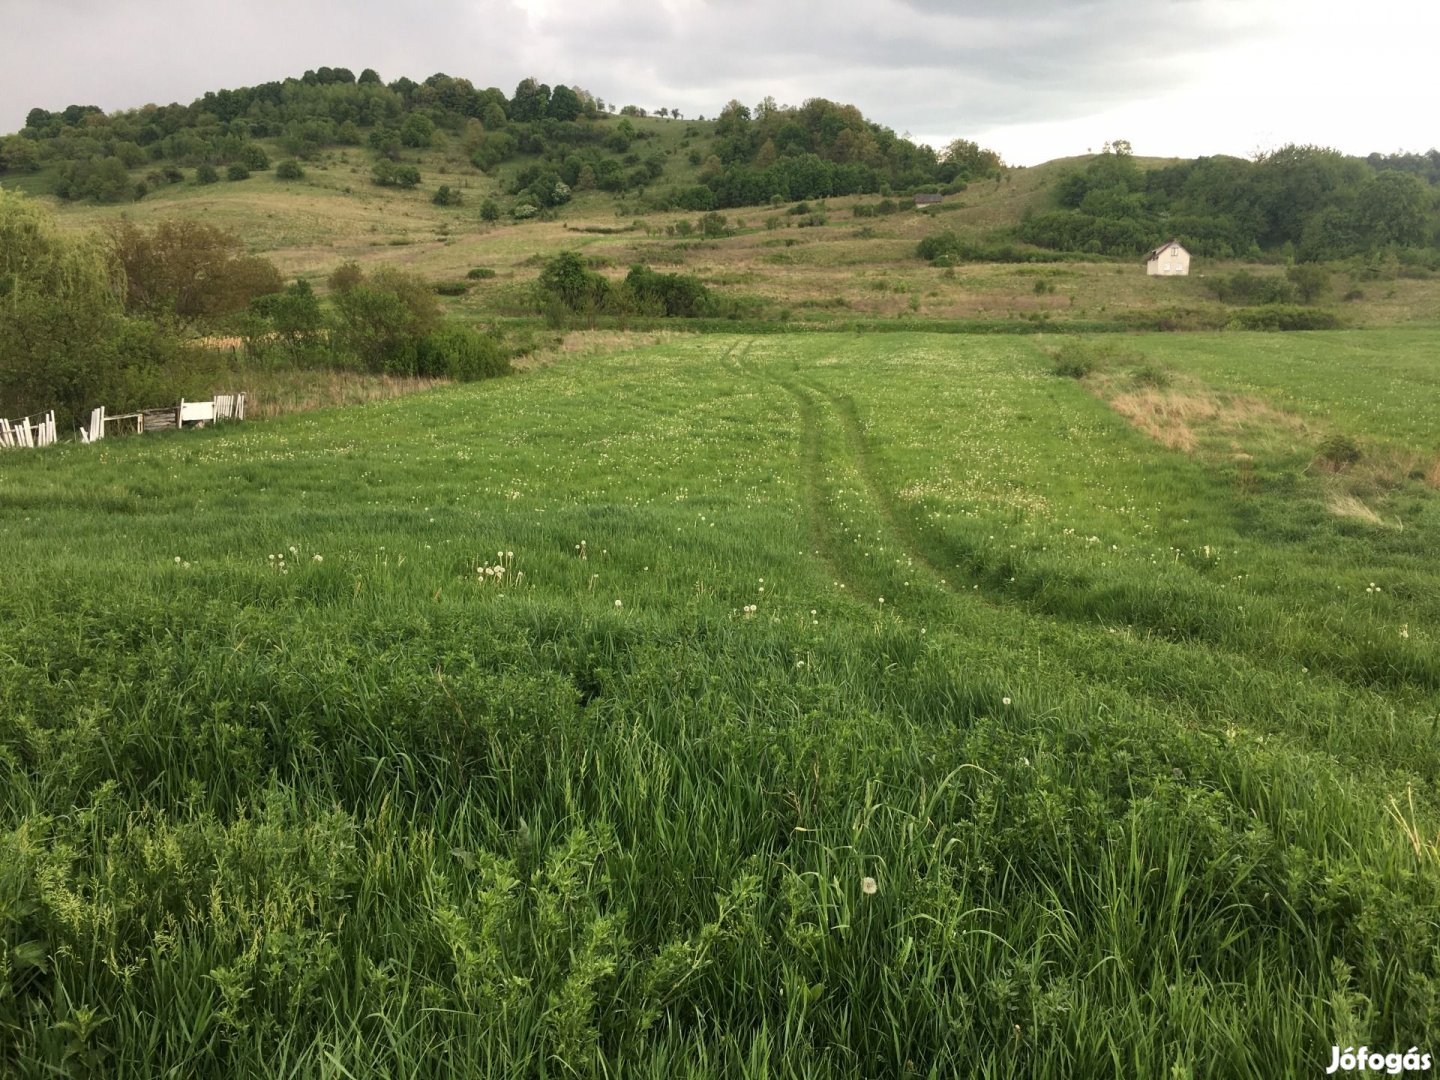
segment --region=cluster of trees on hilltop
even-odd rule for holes
[[[291,167],[334,147],[364,147],[377,155],[377,183],[399,175],[391,165],[445,137],[458,141],[474,166],[486,173],[522,154],[537,159],[509,189],[520,207],[535,213],[564,202],[573,191],[647,192],[651,205],[701,210],[850,194],[919,189],[954,190],[968,181],[1000,173],[999,155],[960,139],[938,154],[865,119],[855,107],[813,98],[797,108],[779,106],[769,97],[753,110],[732,100],[713,125],[713,146],[690,148],[691,163],[701,167],[701,185],[656,193],[667,167],[664,155],[643,150],[646,133],[631,121],[648,113],[635,105],[618,109],[580,88],[523,79],[511,94],[438,72],[419,83],[404,77],[385,84],[376,72],[323,67],[300,77],[206,94],[187,105],[148,106],[107,115],[94,106],[72,105],[57,111],[31,109],[21,133],[0,139],[0,172],[24,173],[54,166],[54,192],[64,198],[116,202],[142,197],[157,186],[185,179],[179,168],[193,169],[195,182],[236,179],[270,168],[269,155],[256,140],[277,145]],[[693,124],[685,135],[698,141],[711,132]],[[131,174],[148,163],[157,166],[141,179]],[[679,118],[678,109],[656,111]]]
[[[1140,167],[1122,140],[1062,180],[1056,190],[1057,209],[1027,217],[1018,227],[1018,238],[1048,249],[1116,255],[1137,255],[1174,236],[1196,254],[1219,257],[1258,257],[1264,252],[1282,252],[1306,263],[1393,250],[1427,263],[1440,261],[1440,152],[1354,158],[1324,147],[1289,145],[1250,161],[1226,156],[1206,157],[1147,171]]]
[[[971,180],[998,175],[1003,167],[1000,156],[967,140],[955,140],[940,154],[925,144],[918,145],[884,127],[866,120],[857,108],[818,98],[810,99],[798,108],[777,106],[771,97],[752,110],[737,101],[731,101],[716,120],[714,153],[702,163],[702,185],[676,193],[675,204],[683,208],[701,210],[763,204],[778,197],[786,201],[913,189],[956,190]]]
[[[107,115],[94,106],[71,105],[60,111],[32,108],[20,133],[0,139],[0,172],[23,173],[58,165],[55,191],[63,197],[115,202],[143,196],[151,187],[177,178],[159,170],[137,185],[130,182],[129,170],[160,162],[198,169],[243,165],[248,169],[269,168],[268,157],[255,140],[272,140],[291,160],[312,160],[329,147],[368,147],[381,159],[395,161],[408,151],[429,147],[441,132],[458,139],[478,169],[488,170],[518,154],[545,154],[557,146],[603,145],[607,133],[594,122],[609,115],[603,102],[579,87],[551,86],[527,77],[510,96],[494,86],[480,90],[468,80],[438,73],[419,83],[404,77],[385,85],[371,68],[356,76],[346,68],[320,68],[299,78],[207,93],[188,105],[148,106]]]

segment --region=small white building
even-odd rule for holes
[[[1188,276],[1191,257],[1189,252],[1180,245],[1177,240],[1173,240],[1151,251],[1147,258],[1147,274],[1153,276]]]

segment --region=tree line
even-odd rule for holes
[[[1325,147],[1289,145],[1249,160],[1223,156],[1205,157],[1148,170],[1141,168],[1124,142],[1118,142],[1061,180],[1055,191],[1055,208],[1027,216],[1016,229],[1018,238],[1043,248],[1121,256],[1139,255],[1172,236],[1196,254],[1224,258],[1279,253],[1302,262],[1317,262],[1391,251],[1417,261],[1440,264],[1440,152],[1352,157]]]
[[[122,219],[80,236],[59,231],[50,215],[30,198],[0,189],[0,416],[19,416],[54,409],[64,424],[75,424],[96,404],[123,410],[209,394],[231,359],[208,340],[214,334],[239,334],[245,345],[244,362],[299,367],[336,367],[393,374],[475,379],[506,373],[516,347],[498,335],[444,322],[434,287],[411,273],[386,269],[367,276],[356,264],[344,264],[330,276],[330,301],[324,303],[307,281],[286,282],[270,260],[248,253],[236,235],[196,220],[162,221],[147,229]]]

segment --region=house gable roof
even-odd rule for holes
[[[1147,262],[1158,259],[1162,253],[1172,248],[1179,252],[1187,254],[1189,253],[1180,245],[1176,239],[1172,240],[1152,250],[1147,257]]]

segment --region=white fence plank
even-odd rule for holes
[[[182,399],[179,408],[179,418],[182,425],[188,423],[209,422],[216,420],[216,409],[213,401],[197,402],[187,402]]]

